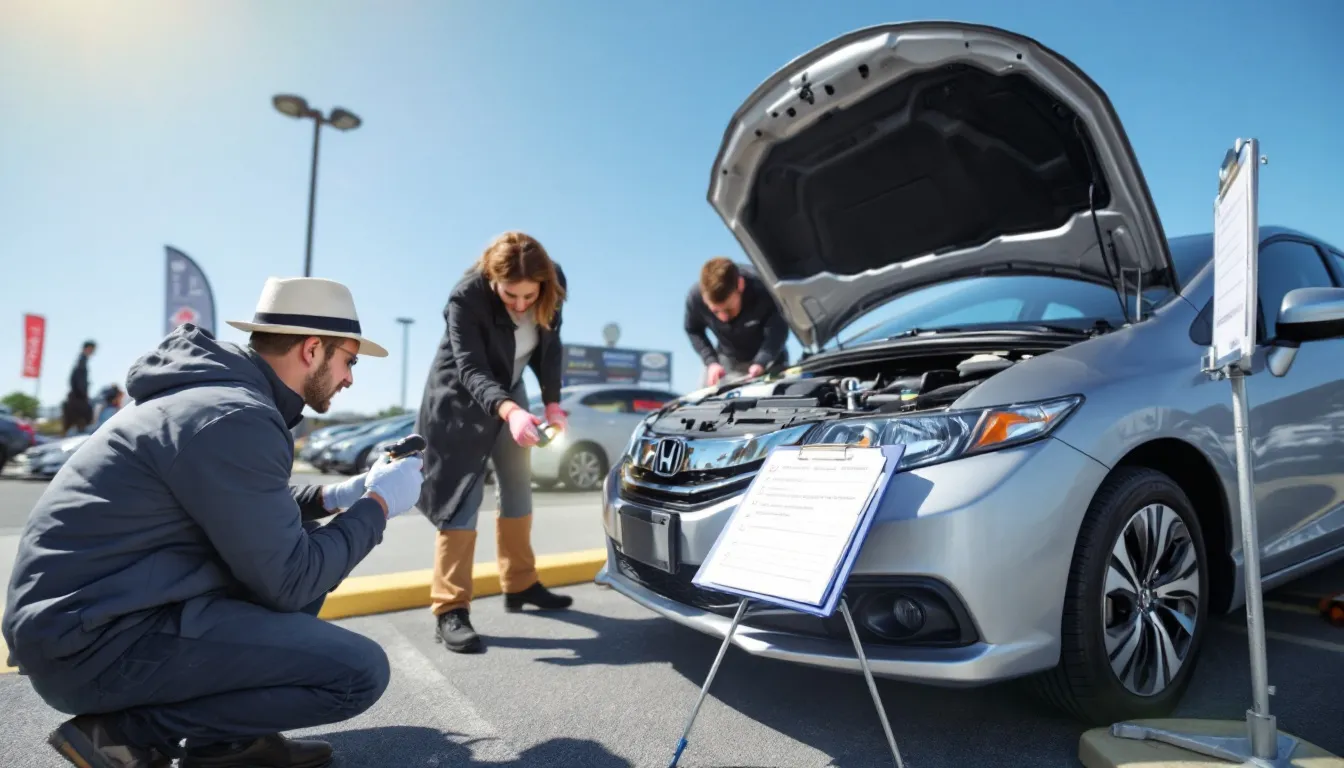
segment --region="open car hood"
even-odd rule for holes
[[[1122,124],[1102,89],[1068,60],[1033,40],[997,28],[953,22],[912,22],[871,27],[836,38],[788,64],[756,89],[731,118],[712,170],[708,200],[741,243],[802,343],[818,349],[858,316],[901,292],[952,279],[990,273],[1049,274],[1102,283],[1125,295],[1160,284],[1179,290],[1160,220]]]

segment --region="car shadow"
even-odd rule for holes
[[[338,731],[313,736],[329,742],[338,754],[331,768],[407,768],[411,766],[451,766],[455,768],[541,768],[583,766],[587,768],[634,768],[632,763],[612,753],[599,743],[583,739],[556,738],[531,747],[520,753],[517,759],[506,762],[474,760],[470,746],[474,741],[453,739],[457,734],[424,727],[404,726]]]
[[[1040,706],[1011,682],[975,689],[948,689],[878,680],[877,686],[904,760],[925,768],[965,765],[967,758],[998,766],[1033,765],[1073,765],[1077,762],[1041,762],[1041,754],[1056,754],[1076,761],[1077,740],[1085,728]],[[867,766],[889,751],[865,681],[860,674],[815,669],[753,656],[731,646],[709,693],[712,697],[745,717],[829,755],[833,766]],[[581,627],[592,635],[584,638],[485,636],[488,647],[564,652],[535,659],[540,663],[569,667],[588,665],[631,666],[646,664],[667,665],[698,688],[704,682],[721,641],[660,618],[619,619],[573,610],[535,615]],[[688,714],[695,698],[687,694],[685,704]]]

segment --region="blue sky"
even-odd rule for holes
[[[840,33],[886,21],[943,18],[999,25],[1034,37],[1075,61],[1107,90],[1126,125],[1170,235],[1209,229],[1217,163],[1234,137],[1255,134],[1270,158],[1261,183],[1262,221],[1300,227],[1344,246],[1344,156],[1337,141],[1344,124],[1343,2],[1316,0],[1285,3],[1207,2],[790,2],[757,0],[617,3],[606,0],[471,2],[87,2],[7,0],[0,15],[0,253],[4,286],[0,330],[0,393],[34,388],[20,377],[23,312],[46,314],[50,328],[41,392],[46,403],[58,403],[81,339],[94,337],[101,347],[91,366],[93,387],[123,380],[127,367],[162,336],[163,245],[181,247],[208,271],[221,318],[249,318],[265,277],[302,273],[311,129],[274,112],[269,100],[277,91],[303,94],[317,107],[345,106],[365,119],[357,132],[324,132],[317,198],[314,273],[351,285],[366,332],[395,351],[389,360],[365,360],[335,409],[369,411],[398,402],[401,372],[399,315],[412,316],[409,400],[414,407],[443,327],[442,310],[452,285],[495,233],[516,228],[535,234],[565,268],[572,286],[563,336],[574,343],[600,343],[604,323],[620,322],[623,346],[670,350],[678,389],[696,387],[700,368],[681,330],[683,298],[704,258],[743,253],[705,200],[709,167],[730,114],[756,85],[788,60]],[[244,338],[221,323],[222,338]]]

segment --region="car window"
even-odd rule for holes
[[[1330,251],[1331,258],[1338,273],[1342,276],[1344,276],[1344,254],[1334,251]]]
[[[1168,239],[1168,245],[1179,283],[1183,287],[1187,285],[1211,259],[1213,247],[1213,237],[1210,233],[1176,237]]]
[[[669,402],[677,398],[670,393],[653,390],[633,390],[627,393],[631,399],[631,412],[638,414],[650,413],[660,409]]]
[[[610,413],[628,413],[630,408],[629,400],[616,391],[605,391],[589,394],[580,400],[581,404],[592,409]]]
[[[1103,319],[1119,327],[1126,321],[1116,292],[1110,286],[1057,277],[1013,275],[971,277],[914,290],[894,299],[865,316],[856,326],[862,329],[843,339],[845,346],[884,339],[914,328],[929,329],[981,325],[1029,324],[1055,320],[1075,320],[1086,326]]]
[[[1316,248],[1304,242],[1293,240],[1279,240],[1263,245],[1260,249],[1257,286],[1262,326],[1264,334],[1261,338],[1266,340],[1274,338],[1278,312],[1284,297],[1291,290],[1304,287],[1330,287],[1335,285],[1330,273]]]

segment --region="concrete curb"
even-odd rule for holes
[[[325,619],[339,619],[426,607],[430,605],[430,586],[433,569],[349,578],[327,597],[319,617]],[[606,561],[606,549],[594,549],[570,553],[536,556],[536,569],[541,582],[549,588],[591,582]],[[473,591],[476,598],[497,595],[501,592],[497,562],[475,564],[473,571]]]
[[[319,618],[332,620],[427,607],[431,604],[430,595],[432,569],[349,578],[327,597]],[[593,549],[577,552],[536,556],[536,568],[541,582],[550,588],[591,582],[606,561],[606,549]],[[474,598],[497,595],[501,592],[497,562],[475,564],[473,571]],[[4,642],[0,639],[0,674],[17,672],[14,668],[3,666],[8,652]]]

